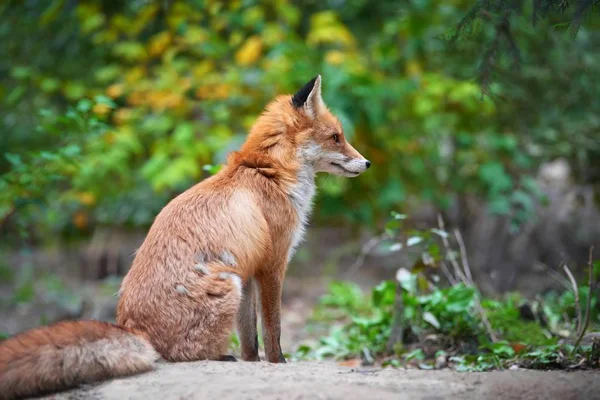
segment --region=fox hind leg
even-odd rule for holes
[[[181,313],[178,317],[175,325],[170,324],[160,329],[172,338],[169,342],[157,342],[156,346],[163,357],[169,361],[224,360],[232,360],[232,356],[227,355],[229,347],[231,334],[233,330],[237,313],[240,307],[242,288],[240,275],[232,273],[210,276],[210,282],[205,281],[200,285],[195,286],[189,283],[182,285],[186,288],[185,292],[175,289],[178,296],[184,296],[190,301],[189,308],[181,307],[181,303],[176,303],[173,307],[179,307]]]
[[[237,328],[241,346],[242,358],[245,361],[260,361],[258,350],[256,295],[256,283],[252,277],[246,283],[243,288],[242,298],[239,310],[237,316]]]

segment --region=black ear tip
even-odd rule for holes
[[[292,98],[292,104],[297,108],[302,107],[305,103],[309,95],[313,89],[316,81],[321,75],[317,75],[306,84],[302,88],[296,92]]]

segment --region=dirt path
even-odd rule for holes
[[[483,373],[459,373],[448,371],[435,371],[347,368],[324,362],[301,362],[275,365],[264,362],[257,363],[193,362],[195,363],[160,364],[157,370],[140,376],[117,380],[49,397],[46,399],[127,399],[131,400],[212,399],[220,400],[239,399],[278,399],[285,400],[308,399],[356,399],[433,400],[450,399],[497,400],[525,399],[600,400],[600,372],[579,372],[575,373],[527,371],[523,370]]]

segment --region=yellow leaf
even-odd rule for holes
[[[213,85],[204,85],[199,87],[196,91],[196,97],[202,99],[224,99],[229,97],[231,89],[228,84],[217,84]]]
[[[262,34],[265,44],[271,46],[284,41],[285,39],[285,32],[279,24],[275,23],[268,23],[265,27]]]
[[[343,64],[345,57],[344,53],[340,51],[337,50],[333,50],[326,53],[325,58],[326,62],[330,64],[335,66]]]
[[[127,103],[130,105],[134,106],[138,106],[144,104],[145,102],[144,100],[146,96],[146,93],[144,92],[135,91],[135,92],[130,93],[127,98]]]
[[[155,111],[162,111],[166,109],[170,109],[177,108],[181,106],[183,102],[183,97],[179,94],[169,90],[159,90],[147,92],[145,99],[146,103],[150,105]]]
[[[355,40],[352,34],[340,20],[337,14],[332,11],[324,11],[314,14],[311,18],[310,29],[307,38],[307,42],[312,45],[327,43],[336,43],[351,47],[355,45]]]
[[[82,192],[77,194],[77,198],[80,203],[89,206],[95,204],[96,200],[95,196],[91,193],[87,192]]]
[[[133,84],[137,82],[145,76],[145,70],[142,66],[137,66],[132,68],[126,73],[125,78],[126,82],[130,84]]]
[[[155,57],[159,56],[164,52],[171,42],[171,35],[168,31],[164,31],[155,35],[150,39],[148,47],[148,51],[151,57]]]
[[[195,66],[193,70],[193,74],[195,78],[200,79],[204,78],[207,74],[214,70],[215,66],[214,67],[214,62],[211,60],[204,60],[199,63]]]
[[[73,218],[73,222],[76,227],[80,229],[85,229],[88,225],[88,217],[86,213],[82,211],[79,211],[74,214]]]
[[[189,77],[184,77],[186,78],[181,78],[178,82],[178,88],[183,92],[189,90],[192,84],[192,79]]]
[[[261,38],[257,36],[253,36],[248,38],[239,50],[236,52],[235,57],[237,63],[242,66],[248,66],[255,63],[260,57],[262,53],[263,47],[263,43]]]
[[[183,36],[184,42],[190,45],[198,44],[202,43],[206,41],[208,37],[208,35],[205,29],[196,26],[192,26],[187,28]]]
[[[114,123],[118,125],[121,125],[133,118],[133,112],[131,109],[127,108],[121,108],[116,111],[113,116]],[[114,135],[108,134],[106,136],[106,141],[107,139],[109,145],[113,140],[114,142]]]
[[[97,105],[96,103],[92,109],[92,110],[95,114],[100,116],[105,115],[109,113],[111,109],[111,107],[105,104],[99,103]]]
[[[111,84],[106,90],[106,95],[114,99],[115,98],[120,97],[123,93],[123,85],[121,84]]]

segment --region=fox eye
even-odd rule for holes
[[[333,140],[337,143],[339,143],[339,136],[337,133],[332,136]]]

